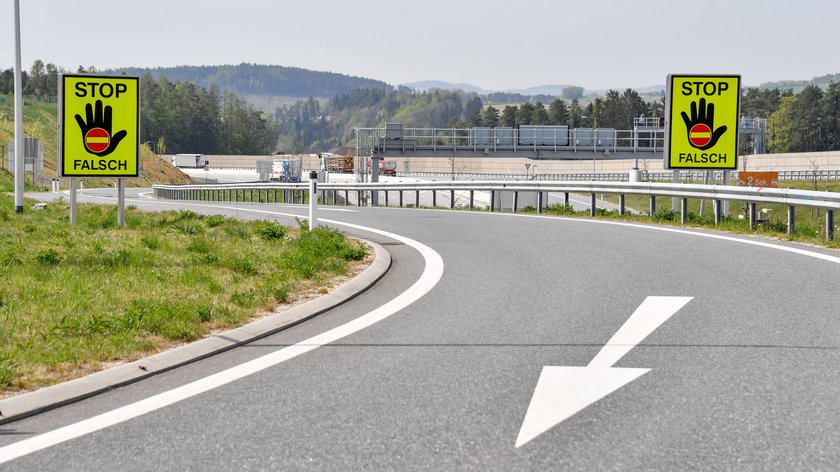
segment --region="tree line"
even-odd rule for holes
[[[222,92],[213,85],[206,89],[191,82],[175,83],[164,77],[157,79],[147,73],[140,80],[140,142],[149,142],[158,153],[246,154],[251,155],[270,154],[275,151],[279,130],[261,112],[254,109],[231,91]],[[62,68],[36,60],[28,72],[22,71],[23,92],[26,96],[45,101],[53,102],[57,100],[59,75],[68,72]],[[9,94],[14,92],[14,69],[7,69],[0,72],[0,93]],[[75,73],[97,73],[96,67],[79,67]]]
[[[749,89],[743,94],[741,102],[741,115],[767,118],[768,151],[772,153],[797,152],[810,152],[840,150],[840,82],[830,82],[825,89],[813,84],[805,86],[797,95],[789,89]]]

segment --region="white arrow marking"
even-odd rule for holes
[[[616,362],[691,300],[694,297],[647,297],[626,322],[593,359],[587,367],[545,366],[542,371],[515,444],[517,448],[523,445],[606,396],[651,370],[640,368],[616,368],[611,366]]]

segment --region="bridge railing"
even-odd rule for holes
[[[637,151],[646,153],[663,151],[664,145],[664,130],[658,129],[619,130],[611,128],[570,128],[566,126],[529,125],[516,128],[503,127],[493,128],[401,128],[398,134],[389,134],[385,128],[357,128],[360,146],[383,150],[417,151],[426,150],[434,152],[450,150],[456,151],[469,150],[475,152],[508,150],[541,150],[595,152]]]
[[[467,192],[469,196],[469,208],[473,209],[475,193],[480,192],[490,193],[490,211],[495,211],[496,192],[512,193],[515,203],[520,193],[526,192],[537,196],[537,211],[542,212],[548,192],[563,193],[568,205],[570,193],[588,194],[590,198],[590,213],[593,217],[597,213],[596,194],[619,195],[619,214],[625,215],[625,195],[643,195],[649,197],[649,214],[655,213],[657,197],[679,198],[681,222],[686,224],[688,216],[688,199],[712,199],[715,222],[719,224],[722,218],[722,201],[748,203],[750,228],[756,227],[757,215],[756,204],[778,204],[787,206],[787,228],[789,233],[795,232],[795,211],[797,207],[820,208],[826,211],[825,232],[827,239],[834,239],[834,211],[840,208],[840,193],[789,189],[649,182],[560,181],[457,181],[350,183],[323,183],[316,187],[321,193],[320,202],[349,204],[351,192],[355,194],[357,205],[378,202],[384,192],[386,206],[390,193],[397,193],[402,207],[404,191],[416,193],[415,202],[419,202],[419,192],[432,192],[432,202],[436,199],[437,192],[448,192],[450,196],[450,207],[455,208],[455,192]],[[308,184],[247,183],[243,184],[189,185],[155,185],[154,190],[155,197],[182,200],[198,200],[263,203],[304,203],[308,197]],[[345,198],[339,198],[342,191]]]

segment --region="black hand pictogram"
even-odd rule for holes
[[[691,101],[691,120],[685,112],[680,112],[685,124],[689,139],[689,143],[694,147],[701,150],[705,150],[714,146],[727,129],[726,125],[714,130],[714,104],[710,103],[706,107],[706,99],[702,97],[699,101],[699,111],[697,102]],[[711,138],[705,145],[699,146],[695,145],[691,139],[691,133],[693,128],[699,124],[706,125],[711,133]]]
[[[110,105],[103,108],[103,103],[100,99],[95,101],[95,110],[89,102],[86,106],[86,121],[78,113],[74,116],[81,130],[83,143],[85,143],[85,147],[89,153],[102,157],[107,155],[113,152],[123,138],[127,136],[127,131],[122,130],[112,135],[111,131],[112,125],[112,108]],[[92,150],[87,141],[89,132],[97,128],[103,130],[109,138],[108,146],[101,150]]]

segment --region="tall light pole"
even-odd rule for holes
[[[23,213],[23,195],[25,174],[24,163],[23,108],[22,85],[21,54],[19,0],[15,0],[14,4],[15,24],[15,45],[16,51],[14,77],[15,105],[15,131],[14,135],[15,149],[15,169],[14,176],[15,198],[15,209],[16,213]]]

